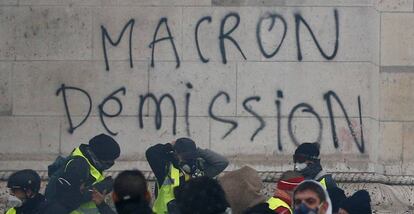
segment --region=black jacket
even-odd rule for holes
[[[117,213],[120,214],[151,214],[153,213],[148,203],[142,202],[138,202],[130,200],[126,200],[126,201],[117,202],[115,205],[117,210]]]
[[[173,154],[173,146],[169,143],[166,144],[157,144],[147,149],[146,153],[146,157],[149,164],[157,180],[158,185],[162,185],[165,179],[169,172],[169,167],[171,163],[178,169],[178,163]],[[214,177],[224,170],[229,164],[228,160],[224,157],[208,149],[203,149],[197,148],[198,156],[205,160],[204,167],[204,172],[206,176],[210,177]]]
[[[275,211],[271,210],[268,203],[261,203],[249,208],[242,213],[244,214],[275,214]]]
[[[95,182],[95,178],[89,173],[90,171],[89,164],[84,158],[76,156],[68,160],[67,164],[65,164],[65,170],[60,177],[72,184],[67,186],[66,182],[56,182],[56,194],[53,199],[47,202],[47,205],[44,212],[46,214],[52,213],[61,214],[69,213],[72,211],[77,209],[83,203],[91,201],[91,192],[87,190],[94,188],[97,184],[91,185]],[[93,164],[96,160],[88,154],[91,154],[87,145],[81,144],[79,148],[85,157],[88,159],[89,163]],[[104,202],[97,207],[101,214],[115,214],[115,212]],[[99,182],[98,184],[103,184],[111,187],[101,187],[103,185],[99,185],[102,189],[112,189],[112,182]],[[82,192],[80,192],[80,185],[84,185],[86,189]],[[103,172],[97,168],[101,173]]]
[[[43,213],[41,212],[46,204],[45,203],[45,197],[41,194],[36,194],[33,198],[27,199],[24,204],[20,207],[15,208],[16,212],[16,214],[39,214]]]

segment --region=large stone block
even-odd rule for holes
[[[387,66],[394,65],[414,65],[414,53],[412,50],[414,47],[414,40],[411,38],[414,33],[414,23],[410,20],[414,18],[414,14],[410,13],[383,13],[381,19],[381,65]]]
[[[12,83],[11,81],[12,63],[3,62],[1,63],[0,64],[0,115],[9,115],[11,114],[12,102],[12,92],[11,87]]]
[[[81,62],[65,61],[67,62],[21,62],[15,63],[13,75],[14,86],[13,90],[15,94],[13,104],[13,113],[16,115],[66,115],[62,93],[56,96],[57,91],[63,83],[67,86],[79,88],[84,90],[90,95],[92,102],[92,109],[91,114],[96,116],[99,112],[98,107],[110,94],[124,86],[126,91],[125,97],[120,91],[114,95],[119,98],[123,108],[121,115],[138,115],[138,100],[139,94],[146,94],[148,89],[148,65],[144,63],[135,62],[135,67],[130,70],[128,62],[112,62],[112,70],[109,72],[105,71],[104,62],[89,62],[85,61]],[[87,96],[82,92],[71,90],[66,90],[69,109],[72,116],[87,114],[90,105]],[[119,106],[115,100],[109,100],[104,106],[104,110],[109,114],[115,114],[119,111]]]
[[[227,104],[225,95],[222,95],[215,100],[213,110],[214,115],[236,116],[236,66],[234,63],[225,65],[218,63],[203,64],[199,62],[191,62],[183,64],[179,69],[173,70],[174,63],[159,63],[155,69],[151,69],[149,73],[149,91],[154,94],[159,98],[162,94],[170,94],[174,98],[177,109],[178,116],[185,116],[186,106],[186,94],[189,93],[190,97],[188,112],[190,116],[209,116],[209,107],[213,100],[220,92],[224,92],[228,94],[230,99]],[[169,101],[165,100],[162,106],[163,110],[162,114],[172,116],[173,114],[172,107],[170,107]],[[155,111],[155,106],[151,101],[149,114],[154,115]],[[192,88],[190,89],[188,83],[190,83]]]
[[[0,0],[0,5],[17,5],[18,1],[19,0]]]
[[[138,0],[140,1],[132,0],[117,0],[119,5],[124,6],[173,6],[171,7],[178,6],[210,6],[211,4],[211,0]]]
[[[37,6],[41,5],[54,6],[58,5],[77,6],[114,6],[118,4],[118,0],[19,0],[19,5],[28,6]]]
[[[375,0],[375,3],[378,10],[383,11],[413,11],[414,6],[413,4],[413,0],[391,0],[393,1],[387,0]]]
[[[412,109],[414,105],[414,72],[398,72],[400,69],[397,67],[393,67],[391,68],[383,68],[381,73],[380,94],[380,116],[381,120],[393,120],[410,121],[414,120],[414,116],[412,113]],[[391,71],[397,71],[395,72],[389,72]]]
[[[145,152],[147,148],[158,143],[164,143],[171,142],[176,139],[182,137],[187,136],[187,132],[184,119],[181,117],[177,119],[177,131],[174,137],[172,129],[173,119],[170,117],[164,117],[163,119],[161,128],[157,130],[154,123],[154,117],[144,117],[144,128],[140,130],[138,117],[115,117],[117,118],[107,119],[106,122],[113,131],[118,132],[118,135],[114,137],[119,143],[121,147],[121,159],[130,161],[135,160],[145,160]],[[68,125],[67,120],[64,120],[61,131],[62,139],[62,152],[65,154],[69,154],[73,148],[77,146],[81,143],[88,143],[89,139],[100,133],[104,133],[106,131],[101,124],[98,117],[91,117],[85,124],[79,128],[72,134],[67,132]],[[210,148],[210,135],[208,118],[200,117],[192,117],[190,120],[190,137],[196,142],[199,147],[206,148]]]
[[[68,7],[19,7],[16,14],[17,30],[16,28],[17,54],[17,59],[22,60],[84,60],[92,58],[92,19],[91,10],[86,8]]]
[[[380,140],[380,152],[379,159],[387,165],[394,163],[401,163],[401,158],[403,151],[403,123],[397,122],[380,122],[380,131],[381,135]]]
[[[18,26],[18,20],[16,20],[18,15],[16,11],[18,10],[14,7],[4,7],[0,8],[0,38],[2,38],[0,41],[0,59],[3,60],[14,60],[16,56],[16,47],[17,43],[16,36],[16,26]]]
[[[322,50],[328,56],[324,58],[308,30],[302,22],[298,31],[302,56],[302,61],[327,61],[328,58],[335,61],[366,61],[378,63],[379,59],[379,13],[373,9],[366,7],[333,8],[325,7],[296,8],[292,7],[276,8],[261,8],[253,7],[231,8],[183,8],[183,17],[190,17],[183,20],[183,39],[184,59],[193,60],[200,60],[195,41],[195,31],[197,22],[202,18],[208,16],[212,17],[211,23],[205,20],[199,27],[199,42],[201,53],[212,61],[222,61],[222,56],[220,52],[220,26],[225,16],[232,12],[239,14],[240,18],[240,25],[230,34],[238,44],[245,55],[248,61],[266,60],[275,61],[299,61],[295,25],[295,14],[300,14],[308,24]],[[270,18],[263,21],[260,33],[264,50],[269,54],[273,52],[279,44],[281,44],[277,54],[267,60],[260,51],[256,29],[261,17],[271,13],[276,13],[283,17],[286,23],[286,29],[279,17],[270,31],[271,23]],[[228,61],[245,61],[231,40],[225,40],[226,54]],[[224,32],[228,32],[235,24],[235,17],[230,17],[224,26]],[[338,13],[338,47],[335,55],[336,34],[335,9]]]
[[[161,18],[166,17],[170,33],[174,38],[174,44],[181,61],[182,59],[182,8],[160,7],[136,7],[122,8],[106,7],[104,8],[96,8],[94,12],[93,36],[94,46],[94,59],[103,60],[104,56],[101,25],[106,29],[111,39],[116,42],[123,29],[132,18],[136,21],[133,27],[131,39],[131,45],[129,41],[131,26],[127,27],[121,40],[119,46],[112,46],[107,38],[106,43],[107,56],[109,60],[130,60],[129,49],[129,44],[132,47],[132,59],[151,61],[152,50],[149,46],[153,40],[154,35]],[[154,61],[170,60],[175,60],[175,55],[170,40],[165,40],[155,44],[154,55]],[[168,32],[164,22],[159,28],[156,40],[168,36]],[[155,62],[155,67],[157,66],[157,62]]]
[[[372,6],[372,0],[212,0],[212,5],[215,6]]]
[[[257,96],[261,98],[259,102],[251,101],[245,105],[250,105],[252,109],[260,115],[265,116],[277,116],[276,100],[279,100],[281,104],[281,115],[283,116],[312,115],[308,113],[301,113],[301,108],[293,111],[298,104],[303,103],[309,104],[319,116],[329,116],[328,102],[323,97],[329,92],[335,93],[340,100],[349,117],[359,117],[358,96],[360,96],[362,116],[378,117],[378,69],[375,65],[368,63],[311,63],[307,62],[303,63],[261,62],[263,63],[242,63],[238,64],[238,80],[237,87],[238,115],[246,116],[250,115],[242,105],[248,97]],[[341,117],[344,116],[343,110],[333,96],[331,96],[333,115]],[[278,90],[283,91],[283,98],[278,98]]]
[[[211,137],[212,149],[218,151],[232,158],[234,164],[253,164],[261,166],[273,166],[287,168],[292,164],[292,156],[297,144],[305,142],[319,142],[321,145],[321,154],[328,171],[374,171],[373,164],[377,158],[376,143],[378,140],[378,122],[368,118],[363,119],[362,134],[359,123],[356,119],[352,119],[351,122],[357,141],[357,143],[352,135],[348,125],[344,118],[335,118],[336,130],[336,136],[338,140],[338,148],[334,146],[332,133],[329,119],[323,118],[320,125],[316,119],[310,118],[296,118],[292,120],[290,127],[287,118],[281,120],[280,132],[277,131],[278,124],[276,118],[262,118],[265,124],[263,129],[254,136],[255,131],[260,127],[260,123],[257,119],[250,117],[241,117],[237,118],[227,117],[224,119],[230,119],[238,122],[238,127],[223,139],[232,126],[229,124],[211,120]],[[279,145],[279,137],[280,139],[281,151]],[[273,168],[270,170],[277,170]]]
[[[261,57],[259,50],[256,43],[255,31],[256,22],[259,18],[261,14],[261,8],[191,8],[183,8],[183,17],[189,17],[183,20],[183,57],[185,60],[200,61],[196,46],[195,31],[197,22],[202,18],[207,16],[211,16],[211,23],[205,21],[199,26],[198,41],[200,46],[200,50],[203,56],[213,62],[223,62],[219,38],[220,34],[220,27],[225,17],[231,13],[234,14],[227,19],[223,29],[223,33],[228,32],[236,25],[235,13],[240,17],[240,22],[238,26],[230,35],[237,43],[241,49],[242,53],[237,48],[234,43],[227,39],[224,40],[224,45],[226,60],[229,61],[244,61],[242,52],[247,60],[252,61],[258,61]]]
[[[55,155],[59,153],[59,146],[60,140],[59,135],[60,119],[55,117],[0,117],[0,146],[1,156],[3,160],[40,160],[51,155]]]
[[[414,150],[414,123],[412,122],[405,122],[403,126],[403,132],[402,136],[403,140],[403,154],[402,158],[403,163],[402,165],[404,172],[404,174],[409,175],[414,175],[414,154],[413,156]]]

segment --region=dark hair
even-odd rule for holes
[[[147,187],[147,183],[145,177],[141,171],[137,170],[127,170],[122,172],[118,175],[114,181],[113,189],[117,196],[118,196],[119,200],[123,200],[136,199],[141,200],[145,199],[145,195],[148,191]]]
[[[298,192],[311,191],[315,193],[316,193],[321,202],[323,202],[327,200],[323,187],[314,181],[312,181],[308,180],[303,182],[296,188],[294,192],[294,197]]]
[[[174,191],[178,208],[182,214],[216,214],[225,212],[229,205],[225,197],[225,192],[217,181],[211,178],[204,176],[205,177],[200,177],[189,180],[188,182],[174,189]]]

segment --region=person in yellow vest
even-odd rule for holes
[[[285,171],[281,176],[278,182],[277,183],[276,190],[274,196],[270,198],[267,202],[269,204],[269,208],[275,211],[275,213],[282,214],[293,214],[292,206],[292,202],[293,192],[296,187],[303,181],[304,181],[304,177],[299,173],[294,171]]]
[[[21,170],[14,173],[9,177],[7,184],[10,194],[8,199],[8,203],[13,207],[9,209],[4,213],[8,214],[40,214],[42,209],[45,204],[45,199],[43,195],[39,193],[40,185],[41,182],[40,177],[34,170],[28,169],[24,169],[26,170]]]
[[[204,149],[198,148],[193,140],[189,138],[180,138],[171,143],[161,144],[157,144],[147,149],[146,156],[148,162],[156,178],[155,199],[153,207],[153,213],[160,214],[173,213],[178,209],[175,202],[174,188],[179,186],[189,179],[202,176],[214,177],[224,170],[228,164],[228,160],[224,157],[208,149]]]
[[[297,147],[293,156],[294,164],[294,170],[301,173],[307,180],[313,180],[317,181],[327,190],[337,187],[336,183],[333,179],[331,174],[326,173],[323,169],[320,162],[320,144],[316,143],[303,143]]]
[[[70,208],[71,210],[80,199],[81,204],[75,210],[71,211],[71,214],[113,214],[115,213],[104,201],[105,194],[111,192],[113,181],[111,177],[104,177],[103,172],[113,166],[116,160],[120,155],[120,148],[118,143],[111,137],[105,134],[100,134],[90,139],[88,144],[82,144],[78,147],[74,149],[63,166],[62,165],[58,171],[63,170],[65,171],[65,176],[58,175],[58,185],[66,185],[66,191],[73,192],[74,195],[78,194],[81,197],[70,197],[67,201],[74,201]],[[66,182],[73,174],[69,172],[77,173],[76,170],[68,171],[66,170],[69,166],[73,168],[87,168],[88,174],[86,179],[83,183],[73,178],[70,182]],[[46,189],[46,197],[48,200],[56,197],[56,195],[63,195],[66,193],[62,191],[55,191],[54,195],[47,195],[49,186]],[[82,188],[80,190],[78,185],[72,185],[72,181],[78,184],[82,184]]]

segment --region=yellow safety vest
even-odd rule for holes
[[[5,213],[8,214],[16,214],[16,209],[15,208],[11,208]]]
[[[327,189],[326,180],[326,178],[324,178],[319,181],[319,182],[325,190]]]
[[[269,204],[269,208],[272,210],[276,210],[277,208],[282,207],[286,208],[291,212],[289,213],[293,213],[293,212],[291,208],[287,203],[279,198],[271,197],[272,198],[268,199],[267,203]]]
[[[97,183],[103,180],[104,180],[104,176],[94,167],[84,155],[78,147],[72,152],[71,156],[79,156],[83,158],[87,161],[88,164],[90,169],[90,175],[91,175],[95,178],[95,182],[93,184]],[[99,214],[99,212],[94,202],[90,201],[90,202],[83,203],[80,207],[70,213],[71,214]]]
[[[167,204],[171,201],[175,199],[174,192],[174,188],[180,185],[180,174],[182,174],[179,169],[175,168],[171,163],[170,165],[170,169],[169,173],[164,180],[162,186],[161,184],[161,188],[158,184],[158,193],[157,197],[154,202],[153,208],[153,212],[156,214],[164,214],[168,213]],[[185,176],[185,180],[189,179]]]

